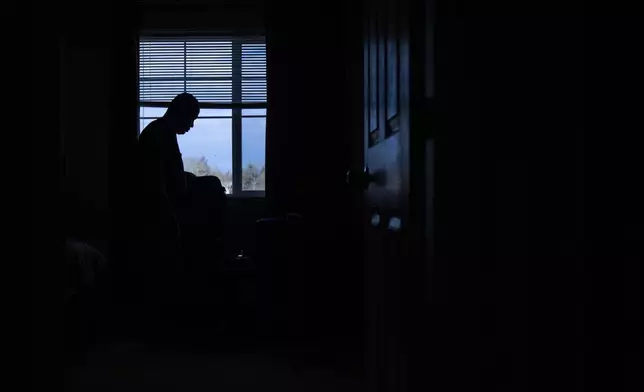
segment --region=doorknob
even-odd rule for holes
[[[368,166],[365,166],[362,171],[359,171],[351,169],[347,171],[346,180],[347,184],[356,189],[360,189],[365,190],[369,187],[370,183],[375,182],[376,178],[370,173]]]

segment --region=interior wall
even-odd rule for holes
[[[111,65],[111,48],[104,33],[100,33],[100,26],[85,24],[64,31],[59,42],[60,60],[60,125],[62,137],[62,148],[65,160],[65,176],[62,182],[62,188],[65,193],[67,233],[85,240],[106,251],[109,220],[109,134],[112,124],[109,99],[112,80]]]
[[[200,30],[221,33],[229,32],[238,34],[243,33],[253,34],[263,31],[264,23],[264,12],[263,1],[253,0],[230,2],[213,0],[205,2],[195,2],[191,5],[189,1],[175,4],[161,4],[157,1],[145,1],[137,2],[137,7],[142,11],[141,28],[146,30],[165,29],[176,29],[198,31]]]
[[[67,184],[79,201],[104,211],[108,205],[107,194],[108,180],[108,135],[110,118],[108,109],[109,71],[109,49],[84,45],[72,42],[66,42],[61,54],[63,59],[61,71],[61,104],[62,108],[61,125],[65,131],[65,152],[67,159]],[[88,94],[92,97],[87,99]]]
[[[500,18],[467,16],[443,2],[437,19],[436,90],[439,117],[435,148],[435,256],[432,262],[431,292],[432,306],[429,336],[433,336],[431,375],[437,384],[449,390],[538,390],[557,385],[558,389],[574,390],[579,380],[581,336],[578,304],[581,297],[584,245],[581,235],[583,224],[582,173],[583,87],[583,27],[579,19],[550,16],[546,18]],[[538,27],[548,25],[547,31]]]
[[[362,115],[360,101],[354,98],[362,91],[348,79],[349,67],[353,64],[351,54],[361,53],[361,41],[349,38],[348,32],[360,34],[360,21],[353,18],[360,13],[350,15],[342,12],[348,5],[337,2],[312,2],[306,4],[307,14],[316,14],[315,18],[292,17],[300,10],[287,5],[272,7],[267,14],[267,36],[269,48],[269,107],[267,151],[271,163],[267,167],[267,198],[271,209],[282,212],[294,212],[302,215],[309,232],[307,236],[310,240],[305,249],[290,261],[298,279],[293,290],[300,295],[293,295],[294,306],[302,315],[317,323],[312,328],[322,335],[355,334],[362,326],[363,290],[362,227],[353,219],[357,211],[351,203],[354,194],[346,183],[346,173],[355,160],[356,115]]]

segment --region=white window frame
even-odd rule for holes
[[[232,84],[233,102],[240,102],[238,103],[219,103],[199,102],[200,109],[230,109],[233,116],[201,116],[198,118],[232,118],[232,172],[233,182],[232,193],[227,196],[237,198],[242,198],[265,197],[265,191],[242,190],[242,177],[242,118],[266,118],[266,115],[243,115],[243,109],[267,109],[267,102],[252,103],[241,103],[242,85],[242,43],[249,42],[244,39],[236,39],[231,36],[232,48]],[[168,108],[170,102],[141,102],[139,99],[139,125],[141,119],[155,119],[160,117],[140,117],[140,109],[145,107]],[[142,39],[148,37],[143,34]],[[137,94],[140,92],[137,86]],[[139,134],[142,130],[143,129],[139,129]]]

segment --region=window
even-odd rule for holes
[[[140,38],[139,53],[139,76],[140,130],[164,114],[169,102],[177,95],[184,92],[192,93],[200,102],[201,112],[192,129],[184,135],[178,136],[178,143],[182,153],[185,170],[198,176],[213,175],[219,177],[229,194],[245,196],[250,195],[263,195],[265,188],[265,143],[267,94],[266,77],[266,52],[264,39],[260,37],[148,37]]]

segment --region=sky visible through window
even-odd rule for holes
[[[232,170],[232,118],[200,118],[195,121],[194,127],[187,134],[178,136],[179,147],[184,158],[190,157],[195,158],[205,157],[210,166],[224,172]],[[265,165],[265,133],[266,121],[265,117],[242,117],[242,167],[252,164],[261,167]],[[165,108],[151,108],[141,108],[141,117],[152,117],[162,116],[165,111]],[[141,119],[141,130],[150,123],[153,119]],[[265,109],[256,109],[253,114],[265,113]],[[217,112],[230,112],[230,110],[216,110]],[[220,113],[216,115],[226,115]]]

